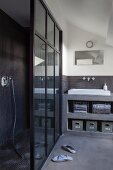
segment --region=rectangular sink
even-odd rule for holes
[[[106,91],[102,89],[70,89],[69,91],[68,89],[68,94],[72,94],[81,95],[97,95],[106,96],[110,96],[111,94],[109,90]]]

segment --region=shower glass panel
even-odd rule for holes
[[[32,162],[35,168],[32,170],[40,170],[43,164],[47,158],[49,154],[60,134],[60,122],[60,118],[59,114],[60,114],[59,104],[61,99],[59,89],[61,85],[59,69],[60,65],[59,66],[60,61],[61,61],[59,57],[61,53],[59,49],[59,45],[62,43],[59,43],[60,39],[59,34],[60,33],[59,29],[60,29],[52,16],[46,6],[42,0],[35,0],[34,9],[35,9],[34,14],[35,14],[34,19],[34,49],[33,47],[34,55],[33,53],[34,69],[33,68],[34,76],[33,82],[34,88],[34,93],[33,97],[34,105],[33,116],[34,120],[33,124],[34,126],[33,130],[34,138],[34,147],[33,145],[34,151],[34,161]]]
[[[59,121],[60,117],[59,112],[59,94],[60,96],[59,91],[60,78],[59,75],[59,53],[55,52],[55,138],[56,140],[59,136],[60,128],[59,130],[60,125]]]
[[[57,27],[55,27],[55,46],[58,51],[59,49],[59,31]]]
[[[35,37],[35,51],[34,68],[34,131],[34,138],[35,136],[34,143],[34,153],[35,165],[36,169],[40,166],[45,158],[45,43],[41,39],[36,36]]]
[[[47,137],[48,149],[47,147],[48,151],[48,155],[51,149],[54,144],[54,123],[55,125],[54,121],[55,117],[54,119],[54,104],[55,100],[54,96],[55,98],[54,93],[54,50],[50,47],[48,45],[47,52]]]
[[[36,0],[36,4],[35,7],[36,5],[35,16],[35,31],[36,31],[44,37],[45,37],[45,28],[46,16],[46,12],[44,8],[40,2],[39,0]]]
[[[54,44],[54,23],[48,14],[48,18],[46,19],[48,19],[47,28],[47,38],[50,44],[51,43],[53,46]]]

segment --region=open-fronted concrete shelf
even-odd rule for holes
[[[70,130],[74,131],[72,125],[73,127],[73,122],[76,121],[74,122],[79,121],[77,122],[83,121],[83,130],[84,132],[87,128],[85,127],[89,121],[93,122],[97,124],[97,131],[100,130],[98,131],[102,132],[103,124],[104,121],[108,127],[108,125],[109,125],[108,129],[111,125],[111,123],[113,124],[113,95],[107,96],[102,96],[94,95],[96,96],[86,95],[72,95],[64,94],[63,97],[63,112],[62,127],[62,131],[65,132],[69,130]],[[94,112],[93,108],[94,104],[102,104],[109,105],[109,109],[108,113],[105,112],[107,111],[103,109],[103,113],[102,111],[99,113],[94,113]],[[86,112],[78,111],[74,110],[74,105],[78,102],[80,106],[80,103],[87,105],[87,110]],[[113,130],[113,125],[112,126],[112,132]],[[108,131],[109,133],[109,128]]]
[[[78,112],[80,113],[67,113],[67,118],[75,119],[79,119],[82,120],[80,119],[91,120],[98,120],[109,121],[113,121],[113,114],[101,114],[87,113],[82,113]]]

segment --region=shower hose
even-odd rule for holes
[[[16,148],[15,143],[15,131],[17,119],[17,111],[16,104],[15,93],[15,89],[14,82],[13,78],[10,78],[12,89],[13,96],[14,108],[14,119],[13,126],[12,139],[13,147],[16,154],[21,158],[23,158],[23,157],[18,151]]]

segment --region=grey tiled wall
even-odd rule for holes
[[[84,88],[97,89],[97,88],[99,89],[103,88],[104,83],[106,83],[108,87],[108,91],[109,89],[113,94],[113,76],[86,76],[86,78],[89,77],[95,77],[95,80],[94,81],[92,80],[88,82],[87,80],[82,80],[83,76],[63,76],[62,78],[63,82],[62,80],[62,86],[63,92],[65,92],[69,89],[74,88],[82,88],[80,89]]]

